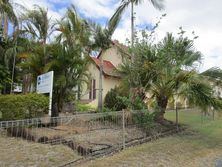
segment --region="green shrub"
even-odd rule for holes
[[[123,109],[126,109],[128,105],[127,97],[122,96],[121,92],[119,91],[118,87],[114,87],[116,88],[110,90],[106,95],[104,101],[104,107],[105,107],[112,110],[119,111]]]
[[[133,102],[132,106],[134,110],[144,110],[148,109],[147,104],[145,104],[143,100],[139,97],[136,97]]]
[[[0,119],[1,120],[11,120],[24,119],[38,117],[42,116],[46,113],[48,112],[48,108],[49,98],[43,95],[39,94],[28,94],[24,95],[0,95],[0,111],[2,116]]]
[[[135,112],[137,113],[133,113],[133,119],[134,123],[141,125],[148,125],[154,122],[154,119],[155,113],[151,113],[146,110],[142,111],[143,110],[139,111]]]
[[[137,96],[133,98],[133,102],[132,103],[129,97],[129,90],[127,93],[125,92],[126,90],[121,87],[115,87],[115,88],[110,90],[106,95],[104,102],[104,107],[105,107],[114,111],[119,111],[123,109],[131,108],[132,106],[133,110],[140,110],[147,109],[147,106],[141,98]]]

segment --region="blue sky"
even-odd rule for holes
[[[200,37],[195,42],[196,48],[203,53],[203,63],[200,67],[201,72],[202,71],[214,66],[218,66],[222,68],[222,20],[222,12],[221,8],[222,4],[222,0],[212,0],[214,1],[206,0],[165,0],[165,11],[159,11],[153,8],[149,1],[145,1],[142,5],[135,7],[136,19],[136,24],[137,28],[143,28],[147,26],[152,27],[163,13],[168,14],[161,22],[159,27],[156,32],[155,37],[157,40],[161,40],[167,32],[172,32],[176,35],[179,31],[179,27],[182,26],[185,31],[187,36],[191,36],[191,32],[194,31]],[[32,8],[33,4],[38,4],[39,6],[48,8],[50,16],[54,19],[59,19],[65,14],[66,8],[72,4],[74,4],[81,16],[101,24],[105,26],[108,20],[112,15],[119,4],[120,0],[13,0],[28,8]],[[125,12],[122,19],[113,36],[113,39],[116,39],[125,44],[126,38],[130,38],[130,12],[128,8]]]

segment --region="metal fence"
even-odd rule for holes
[[[11,121],[4,121],[0,122],[0,133],[3,135],[20,139],[46,144],[63,144],[78,152],[83,157],[99,157],[133,145],[139,144],[173,132],[177,129],[172,126],[165,126],[157,125],[150,121],[152,118],[152,114],[145,111],[129,111],[123,110],[123,111],[100,113],[79,114],[65,117],[41,118]]]

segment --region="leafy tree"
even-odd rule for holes
[[[135,88],[140,90],[145,93],[148,92],[149,95],[148,102],[155,101],[158,108],[155,119],[160,122],[163,122],[164,118],[164,114],[169,100],[178,96],[183,98],[187,98],[190,104],[194,104],[200,107],[205,108],[208,106],[212,106],[216,109],[220,109],[222,105],[221,101],[214,96],[212,87],[211,87],[203,76],[197,73],[196,68],[197,63],[201,61],[201,53],[195,50],[194,45],[194,41],[187,38],[182,35],[178,38],[174,38],[172,34],[168,33],[164,39],[155,45],[151,44],[144,38],[136,43],[133,51],[136,56],[135,62],[131,65],[124,65],[122,70],[125,75],[125,81],[131,81],[131,85]]]

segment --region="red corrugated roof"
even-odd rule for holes
[[[103,60],[103,73],[106,75],[116,77],[121,77],[120,73],[118,71],[114,65],[109,61],[105,60]],[[101,62],[98,58],[92,57],[91,57],[92,59],[95,63],[98,69],[100,68]]]

